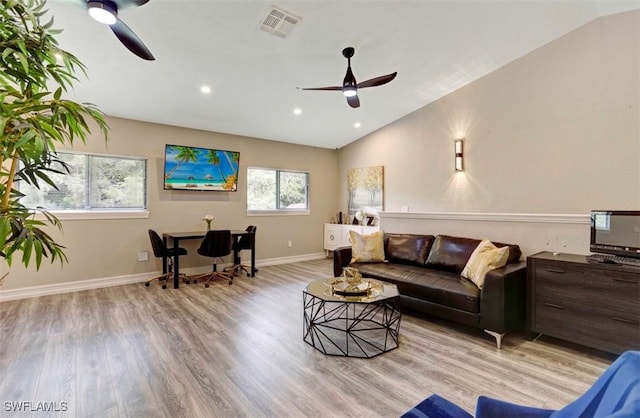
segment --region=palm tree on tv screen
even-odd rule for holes
[[[235,165],[236,170],[233,172],[237,171],[239,163],[239,153],[237,152],[225,151],[223,152],[229,164],[233,171],[234,165]],[[229,154],[233,155],[230,159]]]
[[[171,146],[168,151],[178,151],[175,157],[176,165],[170,172],[165,175],[165,178],[170,178],[177,169],[183,164],[187,162],[197,162],[197,152],[194,148],[182,146]]]
[[[217,151],[213,150],[208,150],[207,158],[207,162],[214,165],[218,170],[219,171],[221,180],[224,181],[225,179],[224,174],[220,166],[221,162],[220,158],[219,157]]]

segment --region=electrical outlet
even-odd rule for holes
[[[287,244],[290,249],[292,246],[292,241],[290,240],[289,239]]]
[[[138,261],[142,262],[144,261],[148,261],[148,252],[146,251],[142,251],[138,252]]]
[[[404,205],[402,206],[401,207],[401,212],[405,213],[409,212],[409,207],[408,205]]]

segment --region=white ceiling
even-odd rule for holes
[[[640,8],[640,0],[541,0],[527,1],[483,0],[417,1],[277,1],[208,1],[152,0],[142,7],[120,10],[119,17],[140,37],[155,56],[156,61],[145,61],[131,54],[106,27],[92,20],[85,11],[63,0],[52,0],[48,6],[55,19],[55,27],[65,29],[59,37],[61,47],[77,55],[88,68],[88,79],[81,78],[71,95],[74,100],[93,103],[111,116],[328,148],[341,147],[417,109],[600,16]],[[358,81],[397,71],[398,77],[387,85],[359,90],[361,108],[351,109],[340,92],[301,91],[296,88],[341,85],[347,64],[340,52],[348,45],[357,49],[351,65]],[[303,18],[285,40],[258,30],[273,5]],[[199,91],[202,84],[210,85],[213,91],[207,96]],[[293,114],[294,107],[303,110],[299,116]]]

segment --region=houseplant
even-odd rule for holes
[[[90,124],[100,129],[106,141],[108,127],[101,112],[92,104],[81,104],[61,98],[77,79],[76,72],[86,74],[84,65],[72,54],[59,48],[55,38],[61,31],[52,28],[53,18],[42,24],[47,12],[44,0],[2,0],[0,11],[0,239],[0,255],[10,267],[13,256],[21,252],[21,261],[27,268],[33,257],[38,270],[44,257],[63,262],[67,261],[63,246],[57,243],[45,231],[45,227],[62,227],[58,219],[44,208],[29,208],[20,202],[24,195],[15,187],[21,181],[37,187],[43,182],[56,187],[48,175],[53,172],[64,172],[68,167],[57,158],[56,146],[69,145],[78,140],[85,142],[90,130]]]

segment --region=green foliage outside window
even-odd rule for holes
[[[308,201],[308,194],[309,174],[305,172],[299,172],[271,169],[249,168],[247,178],[247,204],[248,210],[260,211],[279,210],[304,210],[309,208]]]
[[[58,153],[58,157],[69,167],[69,173],[61,174],[51,174],[51,179],[56,183],[57,188],[42,184],[39,189],[29,185],[22,185],[19,190],[25,194],[23,203],[32,207],[41,206],[53,211],[60,210],[122,209],[144,209],[146,205],[146,159],[136,158],[68,153]]]

